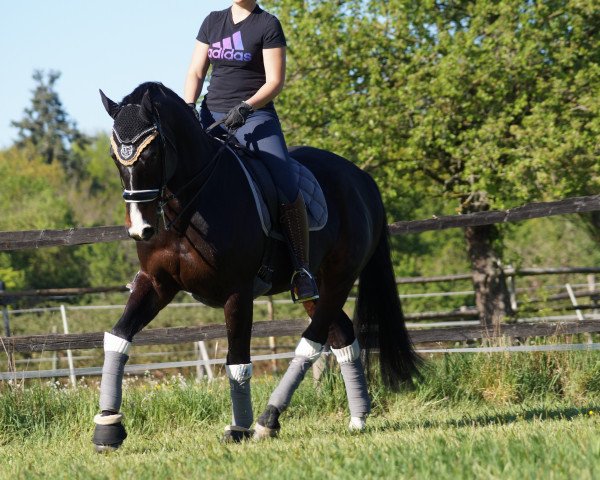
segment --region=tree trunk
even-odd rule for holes
[[[465,237],[468,244],[468,252],[472,267],[473,281],[475,293],[476,306],[479,313],[481,324],[489,327],[497,326],[505,316],[513,314],[510,302],[510,298],[504,273],[500,260],[493,248],[492,243],[497,234],[496,227],[492,225],[469,227],[465,228]]]

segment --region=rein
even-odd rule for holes
[[[164,197],[164,186],[161,194],[161,198],[158,205],[158,214],[162,217],[165,230],[169,231],[174,224],[178,221],[199,196],[210,179],[216,168],[217,163],[228,144],[229,139],[221,146],[206,166],[188,182],[175,193],[172,193],[166,197]],[[164,208],[169,202],[174,199],[190,186],[200,179],[202,179],[202,183],[195,194],[185,206],[181,210],[174,219],[167,224]]]
[[[216,169],[216,166],[222,154],[235,134],[235,132],[229,132],[226,138],[208,163],[195,175],[176,192],[166,195],[167,183],[171,178],[167,178],[167,161],[166,157],[165,138],[160,127],[160,120],[154,126],[143,133],[152,132],[143,143],[143,147],[147,146],[156,136],[160,137],[162,146],[162,175],[160,188],[140,190],[130,189],[123,188],[123,198],[126,203],[148,203],[158,199],[157,213],[162,219],[165,230],[169,231],[177,221],[181,218],[202,192],[208,182]],[[176,198],[190,187],[200,181],[201,184],[193,196],[180,211],[175,218],[167,223],[164,207],[172,200]],[[209,126],[205,131],[208,135],[215,128],[223,123],[222,119]],[[126,163],[119,158],[119,161],[126,166],[131,166],[137,159],[142,149],[140,149],[133,160]],[[111,142],[114,142],[111,136]]]

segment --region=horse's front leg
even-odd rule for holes
[[[123,314],[110,333],[105,331],[104,342],[104,350],[105,354],[100,391],[100,413],[93,419],[96,425],[93,440],[97,452],[103,452],[113,450],[119,447],[127,436],[125,429],[122,423],[123,415],[120,411],[122,399],[122,382],[125,365],[129,357],[128,354],[134,335],[150,322],[172,299],[176,292],[175,288],[161,284],[155,278],[144,272],[139,272],[133,281],[130,295]]]
[[[253,416],[250,384],[252,373],[252,365],[250,359],[250,345],[252,325],[253,305],[252,287],[231,294],[226,302],[224,309],[228,342],[228,350],[226,366],[226,372],[229,379],[232,405],[232,423],[225,428],[223,442],[239,442],[252,436],[253,432],[250,428],[253,422]]]

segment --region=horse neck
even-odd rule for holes
[[[177,167],[172,179],[169,183],[170,190],[176,191],[186,185],[205,168],[207,167],[216,154],[220,146],[218,142],[208,136],[198,123],[198,128],[191,129],[185,134],[180,137],[177,146],[178,152]],[[186,193],[188,194],[194,191],[194,187],[192,185]]]

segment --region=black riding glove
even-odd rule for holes
[[[200,119],[199,113],[198,111],[195,103],[188,103],[187,105],[191,108],[194,114],[194,115],[199,122]]]
[[[254,108],[250,105],[245,102],[241,102],[241,103],[232,108],[227,114],[222,123],[227,127],[231,129],[236,129],[244,125],[249,115],[254,112]]]

